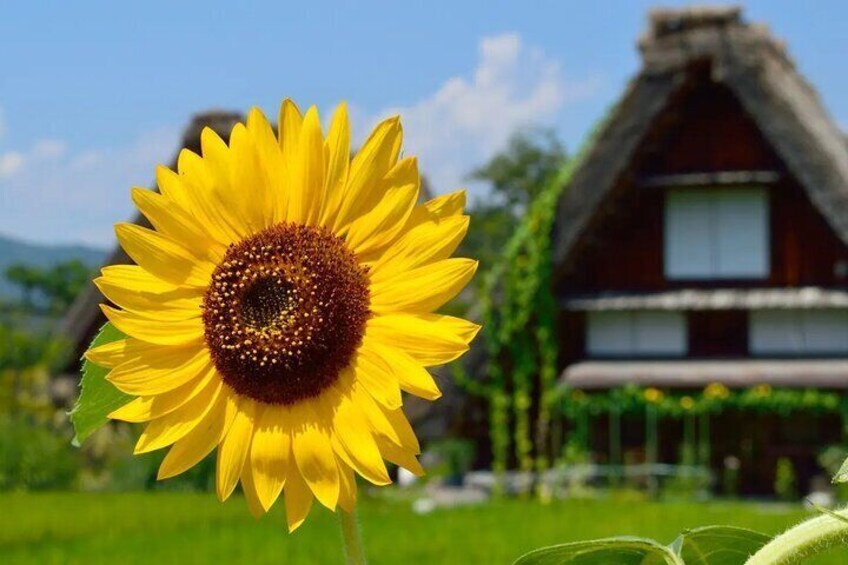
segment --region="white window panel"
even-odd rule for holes
[[[717,205],[716,216],[717,220],[716,247],[716,267],[715,274],[717,278],[767,278],[769,273],[768,209],[766,192],[762,189],[721,190],[717,195]]]
[[[631,314],[627,312],[590,312],[588,316],[586,346],[588,352],[592,355],[606,356],[625,355],[631,354],[633,349],[633,335]]]
[[[682,312],[657,312],[647,311],[634,313],[634,348],[636,354],[651,355],[684,356],[688,349],[686,319]]]
[[[665,276],[671,279],[686,279],[711,277],[713,273],[712,227],[713,213],[712,199],[706,190],[681,190],[670,192],[667,197],[665,215]]]
[[[647,312],[590,312],[587,321],[586,349],[590,355],[611,357],[642,356],[684,356],[688,349],[688,336],[685,315],[681,312]]]
[[[751,312],[749,320],[749,348],[752,353],[759,354],[798,354],[803,352],[804,346],[804,340],[798,311],[792,310],[762,310]]]
[[[848,353],[848,310],[764,310],[751,312],[749,327],[749,348],[753,354],[791,355],[796,354],[819,355]]]
[[[665,276],[670,279],[745,279],[766,278],[769,273],[769,240],[768,195],[763,188],[708,188],[700,189],[671,190],[667,195],[665,213]]]
[[[844,353],[848,351],[848,311],[836,310],[821,310],[819,311],[805,311],[803,318],[803,331],[805,342],[805,352],[812,354]]]

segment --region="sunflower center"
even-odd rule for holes
[[[297,288],[288,281],[279,277],[268,276],[256,279],[245,291],[242,297],[242,312],[245,323],[250,327],[259,330],[273,326],[284,325],[292,320],[292,315],[297,307]]]
[[[283,223],[267,229],[231,246],[214,273],[203,303],[205,338],[213,361],[224,381],[238,393],[264,403],[288,405],[319,394],[336,381],[361,342],[369,314],[369,296],[367,270],[361,266],[342,240],[323,228]]]

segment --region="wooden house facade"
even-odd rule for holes
[[[554,239],[554,291],[559,304],[561,382],[573,389],[589,391],[635,386],[696,393],[717,382],[731,390],[755,387],[844,391],[848,386],[848,145],[810,85],[800,75],[785,49],[764,27],[745,22],[738,8],[653,11],[648,30],[639,42],[643,66],[607,118],[559,204]],[[802,490],[820,470],[816,462],[818,450],[843,438],[839,416],[818,416],[795,412],[790,415],[714,415],[710,466],[719,467],[731,455],[747,467],[745,490],[754,494],[771,487],[776,459],[787,458],[794,463]],[[682,430],[673,423],[660,427],[659,460],[673,461]],[[591,446],[602,461],[612,457],[603,425]],[[621,450],[638,450],[643,437],[637,432],[623,435]]]

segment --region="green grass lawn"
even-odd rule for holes
[[[0,563],[237,563],[336,564],[342,561],[336,516],[322,509],[315,509],[307,522],[293,535],[286,534],[281,504],[267,517],[254,522],[240,498],[221,505],[213,495],[165,492],[129,494],[0,494]],[[529,549],[561,542],[625,534],[647,536],[669,543],[684,528],[713,524],[733,524],[774,534],[809,515],[798,507],[750,503],[656,503],[594,500],[554,502],[546,506],[534,501],[506,500],[484,505],[452,509],[439,509],[425,515],[414,514],[408,501],[365,499],[359,507],[371,564],[420,563],[508,563]],[[847,552],[815,561],[819,563],[846,563]]]

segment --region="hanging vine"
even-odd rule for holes
[[[554,392],[557,367],[557,342],[555,334],[556,309],[551,287],[552,272],[551,237],[558,200],[570,183],[573,174],[593,144],[594,133],[578,152],[547,185],[530,205],[498,261],[483,276],[480,292],[480,302],[486,360],[481,372],[473,377],[467,375],[461,367],[454,367],[454,374],[459,385],[474,394],[484,397],[488,404],[489,433],[493,457],[493,469],[499,478],[513,459],[522,471],[542,471],[550,465],[551,426],[552,410],[559,398]]]

